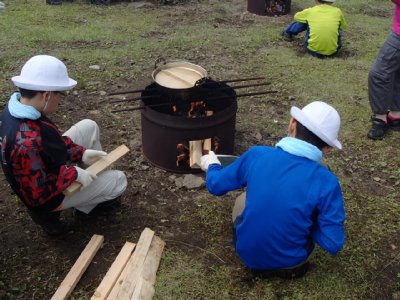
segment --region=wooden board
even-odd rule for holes
[[[121,145],[106,155],[106,156],[102,157],[97,161],[86,169],[87,170],[97,175],[104,171],[106,169],[112,164],[123,156],[127,153],[129,152],[129,148],[125,145]],[[81,188],[81,184],[79,182],[75,181],[65,190],[63,191],[64,195],[69,196],[76,192]]]
[[[101,235],[93,235],[91,239],[69,272],[66,276],[53,296],[50,300],[62,300],[67,299],[73,290],[83,274],[86,270],[95,255],[103,243],[105,237]]]
[[[210,152],[212,148],[212,139],[210,138],[203,140],[203,149],[205,152],[205,154],[208,154],[209,150]],[[206,111],[206,116],[211,116],[213,115],[213,111]]]
[[[120,277],[111,292],[108,298],[109,300],[114,299],[130,299],[136,284],[138,278],[141,273],[145,259],[150,247],[151,242],[153,239],[154,233],[155,232],[148,228],[145,228],[141,234],[135,250],[132,255],[128,263]]]
[[[190,164],[190,168],[197,168],[197,169],[201,167],[202,147],[202,140],[197,140],[195,141],[189,141]]]
[[[136,286],[133,294],[130,300],[144,299],[152,299],[155,291],[154,286],[156,279],[156,275],[160,262],[165,243],[160,237],[154,236],[152,241],[150,247],[149,251],[146,257],[141,275],[137,285]]]
[[[132,295],[141,273],[143,268],[144,262],[150,247],[152,241],[154,236],[154,231],[150,230],[149,228],[145,228],[141,235],[139,240],[135,251],[132,255],[132,259],[127,267],[127,271],[126,276],[118,292],[116,299],[125,300],[130,299]]]
[[[131,256],[136,244],[128,242],[126,242],[118,255],[98,287],[91,298],[91,300],[102,300],[107,298],[116,282],[118,278],[122,272]]]

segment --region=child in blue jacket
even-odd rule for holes
[[[233,163],[223,168],[213,151],[202,157],[202,169],[207,171],[206,184],[210,193],[218,196],[234,190],[246,187],[246,193],[237,198],[232,214],[235,249],[244,264],[257,274],[268,276],[273,275],[291,278],[303,275],[308,269],[308,259],[316,243],[333,255],[337,254],[345,242],[344,226],[345,214],[341,188],[337,177],[321,163],[323,156],[334,148],[341,149],[341,143],[337,140],[340,124],[340,117],[334,108],[322,101],[315,101],[301,109],[292,106],[291,113],[292,117],[288,129],[289,135],[278,142],[276,147],[256,146],[247,151]]]

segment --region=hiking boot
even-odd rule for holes
[[[33,221],[37,224],[41,226],[44,231],[50,236],[59,236],[68,232],[70,229],[67,223],[60,219],[60,212],[39,212],[31,210],[28,209],[28,212]]]
[[[281,33],[281,36],[287,41],[293,41],[293,35],[289,33],[287,33],[284,29]]]
[[[389,114],[387,118],[388,124],[390,129],[396,131],[400,131],[400,118],[396,119],[392,118]]]
[[[384,121],[373,116],[371,118],[372,123],[372,127],[368,133],[369,134],[367,134],[370,139],[379,140],[383,139],[387,132],[389,128],[389,125]]]

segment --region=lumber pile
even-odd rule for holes
[[[154,287],[157,272],[165,244],[151,229],[145,228],[142,233],[137,244],[126,242],[91,298],[91,300],[111,300],[144,299],[142,300],[152,299],[154,295]],[[88,245],[82,253],[54,295],[51,300],[62,300],[67,299],[71,293],[103,242],[104,238],[103,236],[94,235]]]

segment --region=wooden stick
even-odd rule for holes
[[[212,143],[212,139],[210,138],[203,140],[203,151],[204,151],[208,154],[209,151],[211,151]],[[207,116],[211,116],[213,115],[213,111],[206,111],[206,116],[209,117]]]
[[[92,165],[87,168],[86,170],[91,172],[97,175],[99,174],[106,169],[112,164],[119,159],[128,152],[129,152],[129,148],[124,145],[121,145],[106,155],[106,156],[102,157]],[[81,184],[79,182],[75,181],[65,190],[63,191],[64,195],[69,196],[76,192],[81,188]]]
[[[67,299],[73,290],[83,274],[86,270],[96,253],[103,243],[105,237],[101,235],[93,235],[91,239],[67,275],[51,299],[52,300],[62,300]]]
[[[103,300],[107,298],[111,291],[118,278],[122,272],[127,263],[130,258],[133,251],[136,245],[135,243],[126,242],[118,255],[108,271],[100,284],[95,291],[90,300]]]
[[[190,168],[195,168],[197,169],[201,167],[202,147],[202,140],[197,140],[195,141],[189,141],[190,161]]]
[[[132,256],[132,260],[127,267],[127,273],[122,285],[117,294],[117,299],[124,300],[130,299],[132,295],[141,273],[143,269],[143,265],[154,235],[154,231],[150,230],[149,228],[145,228],[141,235],[139,240],[135,251]]]

